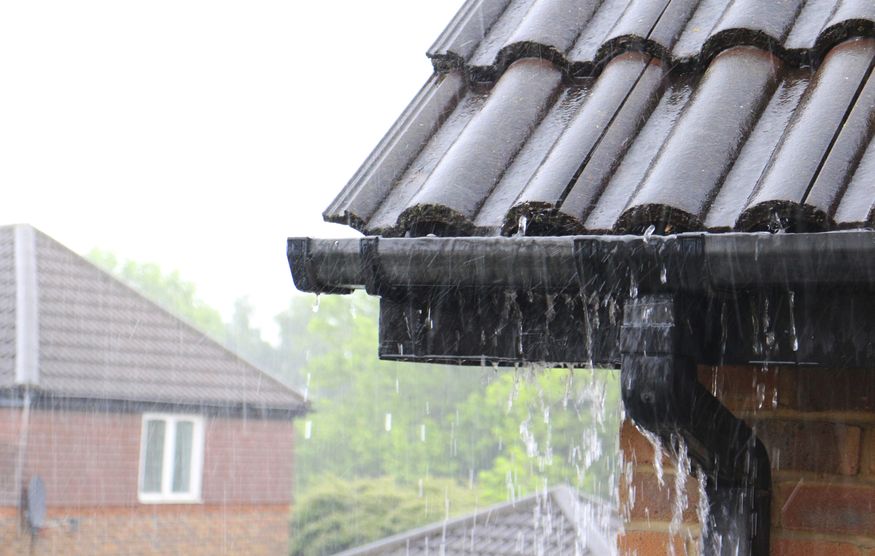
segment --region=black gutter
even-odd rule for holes
[[[695,233],[666,236],[479,237],[328,240],[293,238],[288,242],[288,259],[297,288],[316,293],[346,293],[358,287],[381,297],[380,357],[385,359],[450,362],[463,364],[545,362],[598,364],[620,367],[624,401],[634,422],[673,446],[682,438],[693,460],[707,475],[712,522],[704,525],[703,548],[707,554],[769,554],[770,466],[766,450],[749,427],[718,402],[696,379],[695,366],[740,363],[812,365],[847,367],[875,365],[875,350],[870,339],[875,332],[875,232],[861,230],[810,234],[733,233],[719,234]]]
[[[300,238],[289,238],[287,253],[294,281],[299,290],[316,293],[339,293],[358,288],[370,289],[375,285],[412,287],[457,286],[556,289],[578,282],[578,268],[585,275],[595,277],[606,272],[615,273],[624,270],[615,266],[636,264],[642,272],[640,278],[646,280],[666,268],[665,284],[654,289],[673,291],[757,287],[788,284],[875,285],[875,231],[849,231],[805,234],[731,233],[720,234],[694,233],[665,236],[611,236],[416,238],[369,238],[335,240]]]

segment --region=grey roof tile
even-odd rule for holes
[[[613,509],[601,502],[581,497],[571,487],[559,486],[547,492],[542,492],[511,503],[498,504],[463,517],[437,523],[343,552],[345,556],[361,555],[382,556],[402,554],[443,554],[447,556],[476,555],[538,554],[603,555],[615,551],[614,541],[619,525]]]
[[[52,398],[172,404],[191,406],[293,413],[305,410],[306,404],[300,395],[242,359],[205,335],[42,233],[36,232],[36,243],[39,328],[40,392]],[[0,387],[14,387],[14,376],[10,363],[15,351],[15,293],[13,243],[13,227],[0,227]]]
[[[775,222],[806,231],[869,225],[868,182],[854,174],[871,172],[868,150],[873,128],[870,78],[875,49],[875,4],[869,0],[732,0],[614,0],[571,2],[564,0],[469,0],[429,52],[437,72],[373,155],[324,214],[326,220],[347,223],[368,234],[506,235],[516,233],[521,216],[527,216],[527,234],[638,233],[654,224],[659,232],[695,230],[721,231],[766,229]]]

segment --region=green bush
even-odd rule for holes
[[[399,485],[390,477],[384,477],[349,481],[333,477],[322,477],[314,488],[296,502],[291,521],[292,556],[317,556],[328,555],[431,523],[440,521],[447,517],[474,511],[476,504],[475,492],[451,480],[443,479],[425,479],[422,485]]]

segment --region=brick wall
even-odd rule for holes
[[[18,514],[13,510],[0,511],[0,556],[47,555],[209,555],[221,554],[280,555],[288,553],[288,523],[289,509],[287,505],[256,505],[234,506],[210,505],[187,506],[179,505],[141,505],[129,507],[103,508],[54,508],[48,513],[49,526],[34,537],[20,528]]]
[[[23,480],[38,474],[44,481],[47,505],[55,525],[36,538],[35,553],[55,554],[178,553],[285,553],[288,539],[288,514],[292,498],[293,476],[293,424],[288,421],[205,418],[202,505],[140,504],[137,496],[141,423],[140,414],[33,410],[30,417]],[[21,532],[20,515],[15,507],[20,490],[14,483],[15,458],[18,452],[21,410],[0,408],[0,553],[29,553],[30,536]]]
[[[699,380],[716,394],[734,413],[754,428],[769,452],[773,475],[772,532],[772,555],[858,555],[875,556],[875,371],[779,367],[700,368]],[[668,553],[671,542],[676,554],[697,553],[699,529],[697,516],[698,484],[695,477],[688,478],[678,491],[675,469],[667,457],[663,459],[663,484],[659,485],[652,444],[627,422],[620,433],[625,465],[624,484],[620,488],[626,533],[621,540],[622,553],[643,555]],[[680,519],[675,518],[678,495],[688,500]]]

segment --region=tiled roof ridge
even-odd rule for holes
[[[676,71],[703,71],[719,53],[738,46],[753,46],[770,52],[787,66],[816,68],[830,49],[846,39],[856,37],[875,37],[875,8],[865,0],[838,2],[786,0],[753,4],[753,0],[726,1],[722,10],[716,1],[674,0],[468,0],[428,52],[436,73],[462,72],[472,84],[494,84],[513,63],[523,58],[533,57],[551,61],[569,81],[597,77],[611,60],[629,51],[651,54]],[[573,40],[553,40],[560,24],[547,18],[579,6],[577,11],[589,10],[589,16],[578,29],[572,28]],[[688,39],[679,45],[679,40],[701,31],[699,21],[711,27],[705,40]],[[599,42],[587,31],[607,22],[610,31]],[[774,15],[755,8],[764,7],[781,13]],[[542,6],[543,15],[530,13]],[[500,47],[491,43],[502,42]]]

